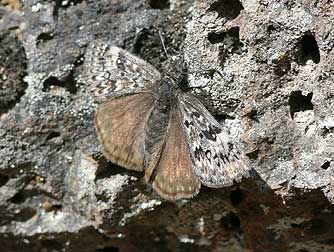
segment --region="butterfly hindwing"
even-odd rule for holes
[[[190,198],[197,194],[200,188],[200,181],[195,177],[193,164],[190,158],[188,146],[184,131],[182,129],[180,112],[175,108],[169,112],[170,117],[166,132],[162,141],[155,143],[151,159],[145,172],[145,179],[151,182],[153,187],[158,193],[162,197],[169,200],[175,200],[181,198]]]
[[[103,147],[106,157],[114,163],[129,169],[141,171],[144,169],[144,163],[145,155],[144,151],[145,131],[145,126],[153,107],[155,101],[151,92],[141,92],[124,96],[116,97],[107,102],[100,104],[97,110],[95,119],[98,136]]]
[[[124,50],[118,47],[109,45],[100,41],[96,41],[89,46],[85,55],[84,69],[79,81],[87,83],[91,94],[98,103],[102,103],[110,98],[124,94],[132,93],[144,90],[149,90],[160,81],[161,77],[160,73],[151,65],[147,62]]]
[[[240,181],[242,177],[247,177],[249,168],[247,157],[229,137],[222,127],[202,104],[199,100],[192,95],[183,93],[178,95],[179,99],[179,103],[178,103],[181,113],[183,122],[183,127],[189,146],[191,158],[194,164],[194,171],[196,175],[204,185],[211,187],[219,187],[232,185],[234,181]]]

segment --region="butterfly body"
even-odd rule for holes
[[[106,157],[114,163],[132,170],[145,171],[145,180],[150,183],[160,196],[169,200],[192,197],[198,193],[202,184],[212,187],[219,187],[231,185],[234,181],[238,181],[243,177],[248,175],[249,165],[245,155],[196,97],[181,90],[180,85],[183,73],[178,70],[178,65],[173,63],[169,71],[162,75],[150,64],[119,48],[102,44],[98,46],[99,51],[90,50],[87,57],[92,63],[88,78],[92,94],[99,104],[96,115],[96,127],[99,139],[104,149]]]

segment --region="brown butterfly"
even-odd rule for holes
[[[165,74],[161,75],[153,66],[139,58],[117,47],[98,41],[88,49],[84,66],[86,70],[82,76],[89,86],[91,94],[99,104],[96,114],[96,129],[107,159],[120,166],[137,171],[145,171],[145,180],[151,184],[161,197],[170,200],[192,197],[199,192],[201,184],[211,187],[220,187],[232,185],[234,181],[240,181],[242,177],[248,176],[249,164],[245,155],[230,138],[220,125],[196,97],[180,90],[180,73],[173,67]],[[171,66],[175,66],[172,62]]]

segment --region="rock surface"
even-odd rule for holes
[[[334,6],[331,1],[217,0],[178,1],[174,0],[127,0],[75,1],[1,0],[0,5],[0,240],[0,247],[5,251],[297,251],[334,251],[333,173],[334,165],[334,97],[333,72],[334,64],[333,43]],[[90,42],[99,39],[122,47],[148,61],[160,70],[164,70],[166,58],[157,32],[161,30],[169,55],[184,54],[187,65],[190,91],[196,94],[230,133],[243,144],[254,171],[251,177],[232,187],[219,189],[203,188],[196,198],[172,203],[161,200],[143,180],[142,174],[128,171],[107,162],[102,155],[94,127],[94,113],[96,106],[87,91],[87,86],[81,80],[86,49]]]

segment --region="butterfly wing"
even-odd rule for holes
[[[107,102],[100,104],[97,109],[95,121],[97,132],[100,142],[103,146],[106,157],[114,163],[129,169],[140,171],[144,170],[144,161],[145,155],[144,151],[145,131],[145,126],[154,104],[154,97],[152,93],[148,92],[141,92],[139,93],[116,97]]]
[[[243,176],[247,177],[249,168],[248,160],[246,156],[234,142],[232,142],[228,135],[210,113],[197,98],[189,94],[181,93],[183,94],[179,94],[179,101],[178,105],[181,112],[183,122],[182,123],[183,127],[189,146],[192,160],[194,164],[194,171],[196,175],[204,185],[211,187],[219,187],[232,185],[234,181],[240,181]]]
[[[98,103],[102,103],[112,97],[140,91],[154,87],[160,81],[161,77],[160,73],[152,65],[128,52],[118,47],[109,45],[102,41],[98,41],[91,44],[87,50],[85,56],[85,60],[82,73],[79,81],[88,84],[89,90],[90,92]]]
[[[158,193],[162,197],[169,200],[174,200],[182,198],[189,198],[197,194],[200,188],[200,182],[195,176],[192,162],[190,158],[189,149],[186,137],[182,128],[180,113],[175,107],[170,113],[170,117],[166,133],[162,141],[155,144],[151,159],[146,170],[145,175],[146,181],[152,182],[152,186]]]

